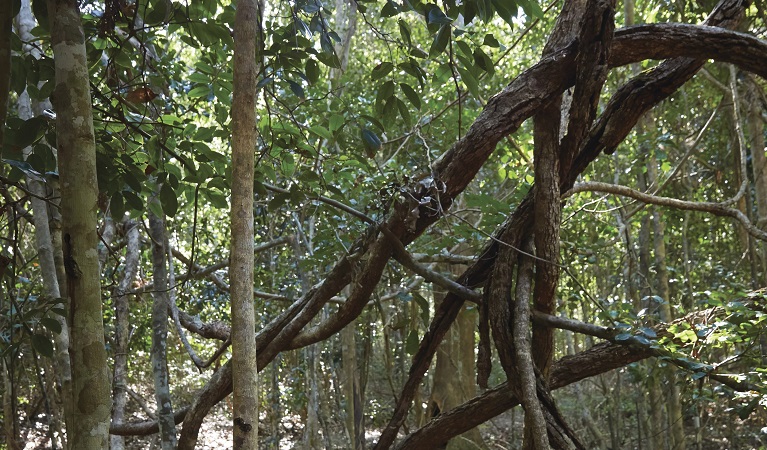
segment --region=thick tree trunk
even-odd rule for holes
[[[54,94],[57,117],[57,141],[62,200],[61,204],[64,264],[66,275],[70,330],[71,334],[70,355],[73,372],[73,390],[71,402],[74,409],[68,432],[71,449],[108,449],[108,434],[111,405],[110,384],[105,346],[98,258],[97,213],[98,208],[97,199],[96,154],[91,105],[88,67],[79,10],[76,0],[48,0],[48,10],[51,21],[51,44],[53,49],[56,85]]]
[[[253,298],[254,266],[253,256],[254,246],[253,197],[255,152],[257,145],[256,99],[257,95],[257,75],[259,71],[259,35],[261,24],[261,6],[258,0],[238,0],[235,18],[234,35],[235,40],[232,115],[232,181],[231,224],[232,234],[230,275],[232,328],[232,372],[233,398],[233,449],[252,450],[258,447],[259,406],[256,343],[256,322]]]

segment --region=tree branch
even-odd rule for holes
[[[629,197],[648,204],[651,204],[684,210],[707,212],[719,216],[724,216],[733,218],[740,222],[749,234],[760,240],[767,241],[767,232],[761,230],[754,225],[743,212],[735,208],[728,207],[724,203],[684,201],[674,198],[651,195],[625,186],[591,181],[576,184],[573,188],[564,194],[563,199],[580,192],[590,191],[607,193]]]

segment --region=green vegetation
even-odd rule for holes
[[[767,131],[767,5],[763,2],[570,1],[545,3],[534,0],[262,2],[255,6],[257,26],[235,25],[237,0],[15,0],[0,13],[0,65],[3,128],[0,173],[0,336],[3,448],[78,448],[77,435],[110,429],[110,448],[253,448],[247,441],[264,448],[425,449],[525,448],[664,449],[767,448]],[[231,348],[253,339],[231,323],[248,319],[250,268],[242,253],[252,254],[256,352],[234,367]],[[255,77],[234,76],[236,36],[255,38]],[[234,380],[254,380],[258,379],[256,424],[242,419]],[[107,367],[102,363],[95,292],[81,293],[91,267],[99,276]],[[79,8],[87,62],[68,50],[80,25],[61,12]],[[86,147],[95,145],[96,187],[87,181]],[[94,134],[78,132],[87,120],[79,108],[91,97]],[[246,99],[233,110],[233,99],[256,90],[255,120]],[[250,146],[255,159],[252,208],[247,177]],[[98,243],[91,227],[77,216],[98,214]],[[110,409],[111,421],[90,417],[85,413]],[[252,210],[253,243],[238,237],[249,232],[248,211]],[[112,395],[103,395],[108,370]]]

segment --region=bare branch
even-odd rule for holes
[[[737,209],[726,206],[725,203],[703,202],[694,202],[681,200],[674,198],[651,195],[625,186],[599,182],[590,181],[576,184],[573,188],[564,194],[563,199],[580,192],[590,191],[607,193],[629,197],[645,203],[669,207],[684,210],[707,212],[719,216],[724,216],[733,218],[739,221],[749,234],[760,240],[767,241],[767,232],[761,230],[754,225],[743,212]]]

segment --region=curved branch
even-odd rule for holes
[[[660,60],[678,57],[686,57],[704,60],[711,59],[734,64],[742,69],[753,73],[767,79],[767,66],[764,62],[764,56],[758,57],[754,56],[767,54],[767,42],[751,35],[713,26],[705,26],[674,23],[665,24],[646,24],[627,27],[616,30],[609,64],[612,68],[650,59]]]
[[[413,257],[395,235],[386,227],[383,226],[380,228],[383,233],[391,242],[394,252],[395,259],[409,269],[426,280],[433,283],[462,298],[473,302],[478,303],[483,299],[481,294],[417,263]]]
[[[731,217],[739,221],[749,234],[760,240],[767,241],[767,232],[761,230],[754,225],[743,212],[735,208],[728,207],[725,203],[701,202],[686,201],[668,197],[657,196],[638,191],[629,187],[600,182],[583,182],[577,184],[569,191],[562,196],[568,197],[577,193],[589,191],[607,193],[629,197],[645,203],[685,210],[707,212],[719,216]]]

